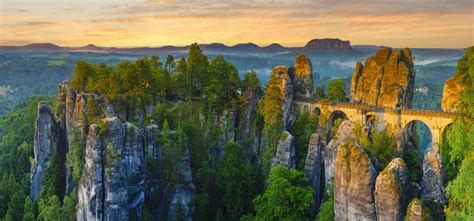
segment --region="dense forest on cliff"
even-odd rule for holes
[[[412,188],[423,188],[424,162],[417,129],[410,130],[406,140],[399,140],[389,128],[379,129],[375,121],[363,126],[349,121],[345,115],[327,115],[322,111],[298,109],[293,101],[314,98],[324,102],[349,101],[349,82],[334,80],[327,83],[327,89],[313,88],[312,63],[303,55],[296,57],[294,66],[274,68],[266,86],[262,84],[254,71],[248,71],[241,80],[237,68],[220,55],[209,59],[196,43],[190,47],[187,59],[153,56],[111,65],[100,63],[76,62],[71,82],[59,85],[58,97],[34,97],[0,118],[0,217],[5,220],[62,220],[111,218],[137,220],[330,220],[336,217],[352,217],[339,205],[363,201],[375,206],[368,208],[354,208],[371,218],[387,216],[375,208],[397,208],[399,219],[416,216],[416,208],[421,209],[423,219],[467,220],[474,216],[474,194],[472,174],[474,162],[474,48],[469,48],[458,64],[455,75],[461,78],[466,87],[457,106],[457,118],[445,135],[440,151],[448,182],[446,189],[447,202],[425,200]],[[384,204],[382,196],[399,189],[408,194],[395,195],[401,199],[393,206]],[[352,193],[342,191],[344,183],[361,187]],[[407,143],[406,150],[400,157],[397,142]],[[335,168],[335,173],[326,168]]]

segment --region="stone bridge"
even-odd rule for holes
[[[350,120],[363,126],[368,120],[373,119],[385,124],[390,128],[397,132],[403,132],[411,122],[420,121],[424,123],[430,130],[432,137],[432,143],[433,147],[437,147],[441,141],[442,135],[446,127],[454,121],[456,114],[452,113],[436,111],[409,109],[401,109],[353,103],[342,102],[338,102],[310,100],[300,100],[295,102],[300,110],[318,112],[328,117],[328,121],[331,122],[336,114],[341,112]]]

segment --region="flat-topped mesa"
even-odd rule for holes
[[[414,90],[415,73],[414,69],[412,53],[408,48],[392,50],[391,48],[382,48],[366,60],[365,65],[357,63],[352,77],[350,93],[351,95],[351,101],[370,105],[391,107],[400,108],[411,108]]]

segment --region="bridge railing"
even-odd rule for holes
[[[453,120],[456,116],[456,113],[431,110],[410,109],[404,108],[397,108],[382,106],[378,106],[359,103],[347,102],[331,101],[325,100],[303,99],[299,99],[294,102],[298,102],[314,104],[319,104],[329,106],[348,108],[355,108],[367,111],[386,111],[399,112],[403,114],[414,115],[430,116],[434,117],[453,118]]]

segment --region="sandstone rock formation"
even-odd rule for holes
[[[303,55],[299,55],[295,60],[295,64],[293,69],[294,73],[294,99],[310,99],[313,89],[313,82],[312,63],[307,57]]]
[[[339,146],[348,142],[357,143],[357,138],[354,133],[355,126],[356,126],[354,122],[348,120],[344,120],[341,124],[338,129],[334,138],[325,146],[323,150],[324,168],[324,182],[326,186],[331,182],[334,176],[334,170],[336,158]]]
[[[398,220],[401,221],[405,216],[407,206],[407,202],[409,199],[408,193],[410,188],[410,178],[408,169],[404,161],[400,158],[394,158],[379,175],[376,180],[375,189],[375,203],[377,218],[377,220],[382,221]]]
[[[61,145],[59,141],[60,137],[60,129],[50,108],[45,102],[40,102],[38,106],[38,116],[36,120],[36,129],[34,139],[34,159],[32,169],[30,192],[30,196],[33,200],[38,195],[41,190],[41,184],[44,173],[49,164],[51,158],[53,153],[64,152]]]
[[[437,202],[441,204],[446,204],[446,198],[444,193],[445,179],[444,167],[442,163],[442,159],[440,155],[433,150],[436,148],[432,148],[425,156],[423,163],[423,175],[421,185],[421,200],[431,200]]]
[[[340,146],[338,151],[335,165],[334,188],[334,204],[335,220],[376,220],[376,216],[374,194],[375,181],[378,174],[377,170],[374,167],[369,156],[363,149],[352,143],[348,143]]]
[[[305,175],[309,177],[310,184],[314,191],[313,196],[313,207],[311,213],[311,219],[314,219],[318,209],[319,209],[322,198],[322,194],[324,189],[324,183],[322,177],[324,173],[324,167],[322,155],[322,144],[321,137],[317,132],[311,135],[308,147],[308,152],[306,157],[305,166],[305,170],[304,168]]]
[[[280,92],[280,97],[282,101],[282,115],[283,129],[288,130],[294,120],[294,116],[295,112],[293,105],[294,92],[293,79],[293,73],[288,67],[284,66],[277,66],[273,68],[273,72],[278,76]]]
[[[364,65],[358,62],[355,69],[352,77],[350,93],[352,102],[358,102],[373,105],[402,108],[410,108],[412,105],[414,86],[415,72],[413,68],[413,60],[411,52],[409,48],[393,50],[390,48],[382,48],[374,55],[368,58]]]
[[[141,131],[130,123],[122,124],[118,118],[114,117],[104,119],[106,128],[100,128],[96,125],[91,125],[87,139],[86,149],[85,164],[82,177],[78,185],[78,197],[77,220],[118,220],[139,219],[144,201],[144,189],[146,162],[144,151],[144,145]]]
[[[192,200],[195,194],[195,187],[192,181],[193,178],[191,168],[190,154],[187,148],[184,153],[182,158],[180,171],[183,178],[183,183],[179,184],[176,188],[173,194],[172,199],[169,206],[168,215],[168,221],[178,220],[178,215],[183,215],[184,221],[191,221],[194,209],[192,202]]]
[[[462,74],[457,74],[447,80],[446,81],[443,90],[442,105],[442,109],[445,111],[455,111],[458,104],[461,96],[467,86],[462,80],[463,76]]]
[[[294,168],[296,167],[295,150],[295,139],[293,135],[286,131],[283,131],[279,139],[276,154],[274,158],[272,160],[272,167],[277,166],[275,165],[281,164],[286,167],[289,168]]]
[[[428,221],[432,220],[431,213],[431,211],[425,206],[423,204],[421,200],[417,198],[414,198],[409,204],[406,214],[405,221]]]
[[[219,128],[220,128],[222,133],[218,139],[217,147],[216,148],[216,153],[212,155],[217,159],[221,159],[224,155],[224,146],[227,142],[234,141],[236,133],[235,132],[237,121],[237,113],[234,111],[230,111],[226,110],[224,111],[223,111],[222,115],[215,118],[214,125]]]
[[[254,89],[250,88],[242,91],[243,102],[239,108],[238,117],[238,130],[236,135],[236,139],[241,145],[245,145],[250,143],[252,151],[253,158],[257,158],[260,152],[261,134],[260,128],[256,124],[256,119],[258,108],[258,104],[259,100],[263,94],[263,91],[259,87]],[[251,160],[255,161],[256,159]]]

